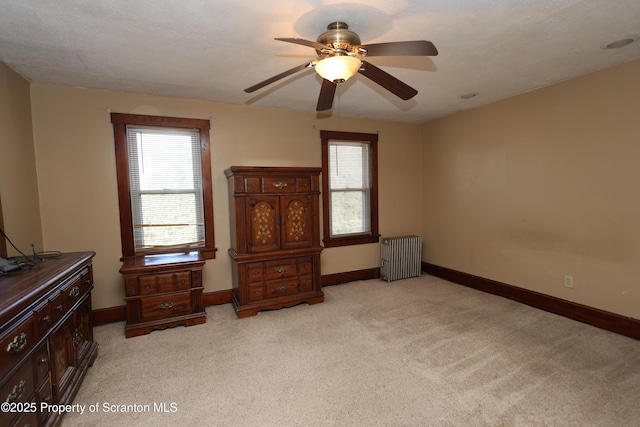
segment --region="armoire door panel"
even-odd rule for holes
[[[312,234],[313,230],[312,223],[313,219],[311,207],[311,197],[304,195],[283,196],[281,198],[281,208],[283,213],[282,244],[282,249],[312,246]]]
[[[280,248],[280,227],[279,196],[263,196],[259,198],[249,198],[248,202],[249,210],[247,229],[249,229],[248,244],[248,248],[249,252],[260,252],[276,250]]]

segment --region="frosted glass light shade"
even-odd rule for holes
[[[361,66],[361,61],[357,58],[352,56],[348,56],[334,56],[323,59],[316,64],[315,67],[316,72],[323,78],[335,83],[340,83],[345,81],[355,74]]]

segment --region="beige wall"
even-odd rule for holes
[[[314,114],[178,99],[41,84],[33,84],[31,88],[33,123],[40,186],[42,233],[46,249],[66,251],[94,250],[97,254],[94,262],[95,286],[93,297],[94,309],[123,305],[124,296],[122,280],[119,274],[121,252],[113,135],[108,109],[114,112],[200,118],[211,118],[211,143],[217,259],[207,261],[204,272],[205,292],[231,288],[231,266],[228,254],[230,231],[227,185],[223,170],[233,165],[262,166],[321,166],[319,129],[379,133],[380,181],[380,230],[383,235],[420,233],[420,160],[421,126],[377,121],[318,117]],[[379,244],[370,244],[355,247],[326,249],[322,254],[322,274],[379,267]]]
[[[33,242],[38,250],[96,250],[94,309],[123,305],[122,283],[119,273],[120,244],[112,128],[108,111],[201,118],[211,117],[217,259],[208,261],[204,271],[206,292],[230,288],[228,199],[223,170],[232,165],[320,166],[319,129],[380,133],[380,232],[386,236],[423,232],[425,261],[639,319],[640,202],[634,185],[639,182],[640,132],[634,100],[640,92],[640,61],[635,61],[473,110],[436,120],[421,126],[379,121],[330,118],[305,113],[40,84],[30,84],[0,63],[0,148],[0,182],[6,230],[23,249]],[[326,249],[322,256],[323,275],[378,266],[379,245]],[[574,289],[563,287],[564,275],[574,276]]]
[[[28,255],[32,253],[31,244],[38,251],[42,251],[42,241],[36,168],[31,119],[30,94],[30,84],[0,61],[0,195],[2,202],[4,230],[13,243],[24,253]],[[7,244],[8,257],[18,255],[8,242]]]
[[[423,180],[422,230],[425,244],[424,261],[503,282],[634,318],[640,318],[640,200],[638,190],[640,179],[640,125],[638,103],[640,92],[640,60],[628,63],[425,124],[423,128],[422,170]],[[564,287],[564,275],[574,276],[574,289]]]

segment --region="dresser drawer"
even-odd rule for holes
[[[46,403],[52,404],[53,400],[51,382],[48,380],[40,386],[37,391],[37,399],[39,403],[37,407],[38,411],[40,414],[41,421],[40,425],[46,425],[45,421],[51,412],[48,411],[40,412],[41,404]],[[27,424],[18,424],[22,426]]]
[[[51,305],[48,300],[46,303],[38,307],[34,311],[34,315],[35,325],[38,333],[38,337],[43,337],[50,329],[53,324],[53,318],[51,310]]]
[[[293,277],[297,277],[297,267],[296,258],[290,259],[285,259],[273,261],[265,262],[265,280],[272,280],[280,278]]]
[[[138,278],[140,295],[149,295],[175,291],[180,290],[188,290],[191,286],[191,275],[189,271],[181,272],[151,275],[143,275]]]
[[[37,335],[33,316],[29,316],[12,328],[0,337],[0,377],[4,376],[19,360],[24,355],[33,347],[37,340]]]
[[[46,345],[42,345],[34,354],[32,357],[33,363],[35,370],[36,378],[35,385],[40,384],[46,377],[48,380],[49,370],[49,360],[48,353]]]
[[[267,298],[276,298],[282,296],[294,294],[298,292],[298,283],[297,279],[290,279],[288,280],[279,280],[275,281],[267,282]]]
[[[65,312],[64,293],[60,292],[50,298],[50,303],[53,322],[54,324],[58,322],[62,317]]]
[[[38,421],[37,412],[28,412],[20,415],[9,427],[29,427],[38,425]],[[36,403],[36,407],[39,408]]]
[[[8,379],[0,388],[0,401],[9,403],[28,402],[32,395],[34,390],[33,381],[33,373],[31,360],[26,360],[20,367],[17,372]],[[10,412],[0,411],[0,425],[6,426],[10,424],[11,420],[18,415],[14,412]]]
[[[184,292],[180,293],[175,293],[151,297],[142,298],[140,301],[141,307],[141,316],[143,320],[147,320],[155,318],[165,318],[171,316],[188,313],[192,312],[191,303],[191,292]]]
[[[63,302],[64,307],[62,311],[62,315],[71,310],[71,309],[77,302],[81,300],[84,295],[87,294],[90,288],[83,281],[83,276],[78,276],[62,290]]]

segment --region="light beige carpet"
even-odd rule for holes
[[[325,288],[326,302],[261,313],[253,318],[237,319],[230,305],[210,307],[206,324],[187,328],[179,327],[125,340],[121,323],[95,327],[95,338],[100,344],[98,359],[88,373],[75,402],[85,406],[85,414],[72,413],[65,416],[62,426],[526,426],[640,426],[640,342],[501,298],[425,275],[421,277],[388,283],[378,280],[356,282]],[[107,412],[118,409],[130,412]]]

